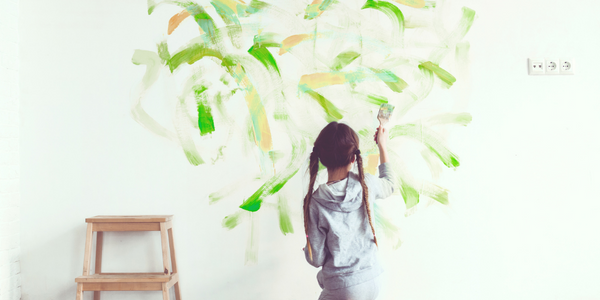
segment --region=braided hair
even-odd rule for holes
[[[304,211],[304,225],[306,234],[308,251],[310,259],[312,260],[312,250],[308,236],[309,216],[309,208],[319,167],[319,161],[329,170],[335,170],[342,167],[345,167],[352,162],[353,158],[356,157],[359,175],[359,181],[362,187],[362,200],[374,238],[374,242],[377,246],[377,241],[371,215],[370,206],[368,200],[368,188],[365,182],[365,177],[362,158],[360,154],[358,137],[355,131],[347,125],[335,122],[331,122],[321,131],[314,144],[313,150],[310,156],[310,161],[308,170],[310,173],[310,178],[308,192],[304,199],[303,209]]]

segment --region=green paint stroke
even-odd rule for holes
[[[401,179],[399,183],[400,191],[400,192],[404,200],[407,209],[409,209],[415,206],[419,203],[420,196],[418,191],[413,187],[406,182],[402,180]]]
[[[391,90],[397,93],[401,93],[404,89],[408,87],[408,85],[405,81],[398,77],[392,72],[388,70],[385,70],[371,69],[376,75],[379,79],[383,81]]]
[[[183,3],[179,6],[183,6],[186,10],[191,15],[202,30],[212,38],[216,37],[215,36],[215,32],[216,28],[214,21],[210,16],[204,9],[203,7],[195,3],[191,2],[186,2],[188,3]]]
[[[331,68],[336,71],[339,71],[348,65],[361,55],[360,54],[356,52],[352,51],[347,51],[339,54],[334,60],[332,64]]]
[[[405,20],[402,11],[398,7],[391,3],[383,1],[368,0],[362,8],[363,9],[373,9],[378,10],[384,13],[391,21],[393,25],[392,30],[393,38],[398,39],[402,41],[404,33],[405,25]]]
[[[289,233],[294,233],[293,227],[290,216],[289,206],[287,202],[287,197],[283,196],[279,196],[278,205],[279,220],[279,224],[281,232],[285,235]]]
[[[195,86],[194,89],[195,97],[197,101],[198,121],[198,126],[200,131],[200,135],[204,136],[211,133],[215,131],[215,126],[213,116],[211,112],[211,108],[208,103],[206,93],[203,92],[208,88],[204,86]]]
[[[388,101],[386,97],[376,95],[372,94],[370,94],[364,99],[368,102],[376,105],[377,106],[381,106],[379,105],[384,104],[388,103]]]
[[[456,78],[453,76],[448,72],[437,65],[430,61],[428,61],[423,63],[419,64],[419,69],[425,69],[431,71],[437,75],[441,80],[450,86],[455,82],[456,82]]]
[[[341,110],[336,107],[333,103],[320,94],[311,89],[306,87],[305,85],[300,85],[300,90],[309,95],[316,100],[319,105],[323,108],[328,117],[328,122],[339,120],[343,118]]]
[[[292,141],[292,152],[289,165],[285,169],[268,179],[254,194],[244,201],[240,207],[245,210],[253,212],[257,211],[260,209],[263,199],[268,196],[273,195],[283,188],[288,181],[298,172],[299,168],[303,161],[302,158],[306,150],[306,142],[303,140],[299,141]],[[293,139],[293,136],[289,137]]]
[[[255,212],[259,210],[261,206],[263,199],[268,196],[272,195],[276,193],[296,174],[299,169],[298,168],[291,170],[289,168],[283,171],[272,177],[255,192],[254,194],[244,201],[240,207],[241,208],[248,211]]]
[[[280,38],[274,33],[267,32],[263,32],[263,33],[254,36],[254,45],[258,45],[262,47],[272,47],[279,48],[283,45],[279,42],[277,42]]]
[[[395,126],[389,131],[389,138],[392,139],[401,136],[408,137],[421,142],[445,164],[448,168],[457,168],[460,164],[458,157],[443,145],[440,138],[436,137],[435,132],[420,124],[404,124]]]
[[[199,44],[195,43],[190,45],[186,48],[180,51],[172,56],[167,63],[169,67],[171,72],[178,68],[182,63],[192,64],[206,56],[210,56],[215,57],[222,60],[223,58],[222,54],[215,50],[208,48],[203,44]]]
[[[254,44],[248,51],[251,55],[264,65],[267,70],[276,71],[278,75],[280,75],[280,71],[274,58],[267,48],[266,46],[258,44]]]

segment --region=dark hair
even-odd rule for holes
[[[362,196],[363,202],[374,237],[374,241],[377,246],[377,243],[368,200],[368,188],[365,182],[364,176],[363,163],[359,149],[359,140],[355,131],[347,125],[335,122],[331,122],[324,128],[321,131],[314,143],[313,151],[310,156],[309,173],[310,171],[310,179],[308,192],[304,200],[304,225],[307,238],[307,244],[310,257],[312,261],[312,250],[308,236],[309,216],[309,206],[312,196],[317,175],[319,168],[319,160],[329,170],[333,170],[346,166],[351,163],[355,154],[359,173],[359,181],[363,190]]]

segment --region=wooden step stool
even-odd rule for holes
[[[83,276],[76,277],[77,289],[76,300],[83,300],[83,291],[94,291],[94,300],[100,300],[100,291],[162,291],[164,300],[169,300],[169,289],[174,286],[176,300],[181,300],[178,275],[172,229],[172,215],[141,216],[98,216],[86,219],[87,225],[83,272]],[[163,265],[163,272],[151,273],[101,273],[103,235],[104,231],[160,231],[161,238]],[[90,275],[93,232],[97,232],[95,268],[95,274]],[[170,250],[170,260],[173,270],[169,272],[169,248]]]

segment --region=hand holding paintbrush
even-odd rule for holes
[[[385,132],[384,126],[386,125],[389,120],[394,109],[394,106],[389,104],[383,103],[385,104],[381,104],[380,109],[378,113],[378,117],[377,117],[380,123],[380,125],[374,137],[375,142],[378,144],[380,143],[381,139],[378,139],[380,131],[381,133]]]
[[[387,123],[395,107],[389,104],[382,104],[379,111],[378,115],[378,119],[381,125],[377,129],[377,131],[374,136],[375,140],[378,145],[380,154],[380,163],[384,163],[387,162],[387,153],[386,148],[387,138],[388,134],[384,127]]]

